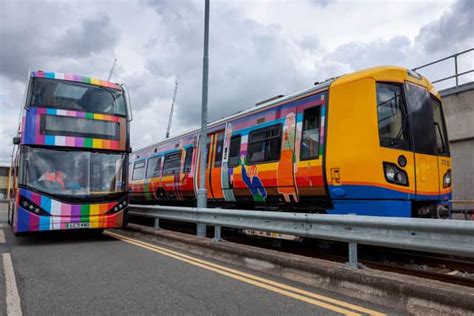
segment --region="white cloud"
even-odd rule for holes
[[[472,42],[472,1],[367,1],[288,0],[280,1],[241,2],[211,1],[210,66],[209,118],[217,118],[253,105],[258,101],[279,94],[286,94],[308,87],[314,82],[362,68],[383,64],[396,64],[412,67],[463,48]],[[15,134],[27,68],[77,73],[106,79],[114,58],[119,58],[112,80],[127,83],[133,101],[135,118],[132,124],[132,147],[140,147],[164,138],[175,80],[179,80],[179,86],[172,135],[200,124],[203,24],[203,5],[201,1],[108,1],[92,2],[44,1],[0,1],[0,161],[8,160],[11,148],[11,137]]]

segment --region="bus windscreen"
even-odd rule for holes
[[[123,170],[125,158],[125,154],[112,154],[82,151],[68,151],[29,147],[23,148],[22,167],[19,184],[31,189],[48,194],[74,197],[81,196],[105,196],[116,193],[125,192],[125,184]]]

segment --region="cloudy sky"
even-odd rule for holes
[[[216,119],[236,112],[274,95],[291,93],[311,86],[314,82],[363,68],[387,64],[414,67],[474,46],[474,0],[416,1],[377,1],[309,0],[237,1],[211,0],[209,119]],[[175,81],[179,84],[172,135],[200,125],[203,29],[203,1],[86,0],[80,1],[42,1],[0,0],[0,163],[8,162],[11,151],[11,139],[15,135],[28,69],[35,69],[89,75],[106,79],[114,59],[119,60],[111,81],[127,83],[131,94],[134,111],[134,120],[132,124],[132,146],[137,148],[164,138]],[[452,65],[448,63],[425,73],[433,80],[449,74]],[[461,69],[473,68],[474,53],[459,61]]]

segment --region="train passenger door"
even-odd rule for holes
[[[192,145],[185,148],[185,152],[184,163],[182,171],[181,182],[181,192],[184,199],[189,200],[193,200],[195,199],[193,183],[193,177],[194,173],[193,166],[193,159],[195,151]]]
[[[149,200],[153,198],[159,200],[163,197],[163,193],[161,187],[161,174],[162,156],[155,156],[150,158],[149,158],[147,163],[145,177],[147,180],[144,190],[146,199]]]
[[[208,136],[210,141],[208,147],[208,162],[206,172],[206,180],[208,192],[208,198],[217,199],[223,199],[222,183],[221,176],[221,171],[223,152],[224,135],[224,131],[222,130],[212,134]]]
[[[182,153],[182,149],[173,151],[165,155],[163,159],[162,184],[163,189],[166,193],[166,197],[170,199],[182,200],[180,184],[180,176]]]
[[[318,199],[327,195],[324,182],[323,173],[323,163],[325,124],[325,118],[327,98],[327,92],[325,91],[299,100],[297,108],[297,132],[295,151],[296,151],[295,178],[299,201],[303,202]]]

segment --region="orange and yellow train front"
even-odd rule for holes
[[[330,197],[334,206],[329,212],[339,214],[351,213],[367,215],[414,217],[447,217],[451,195],[451,161],[446,127],[439,94],[428,80],[416,73],[406,69],[397,67],[379,67],[344,76],[330,84],[326,158],[326,175]]]

